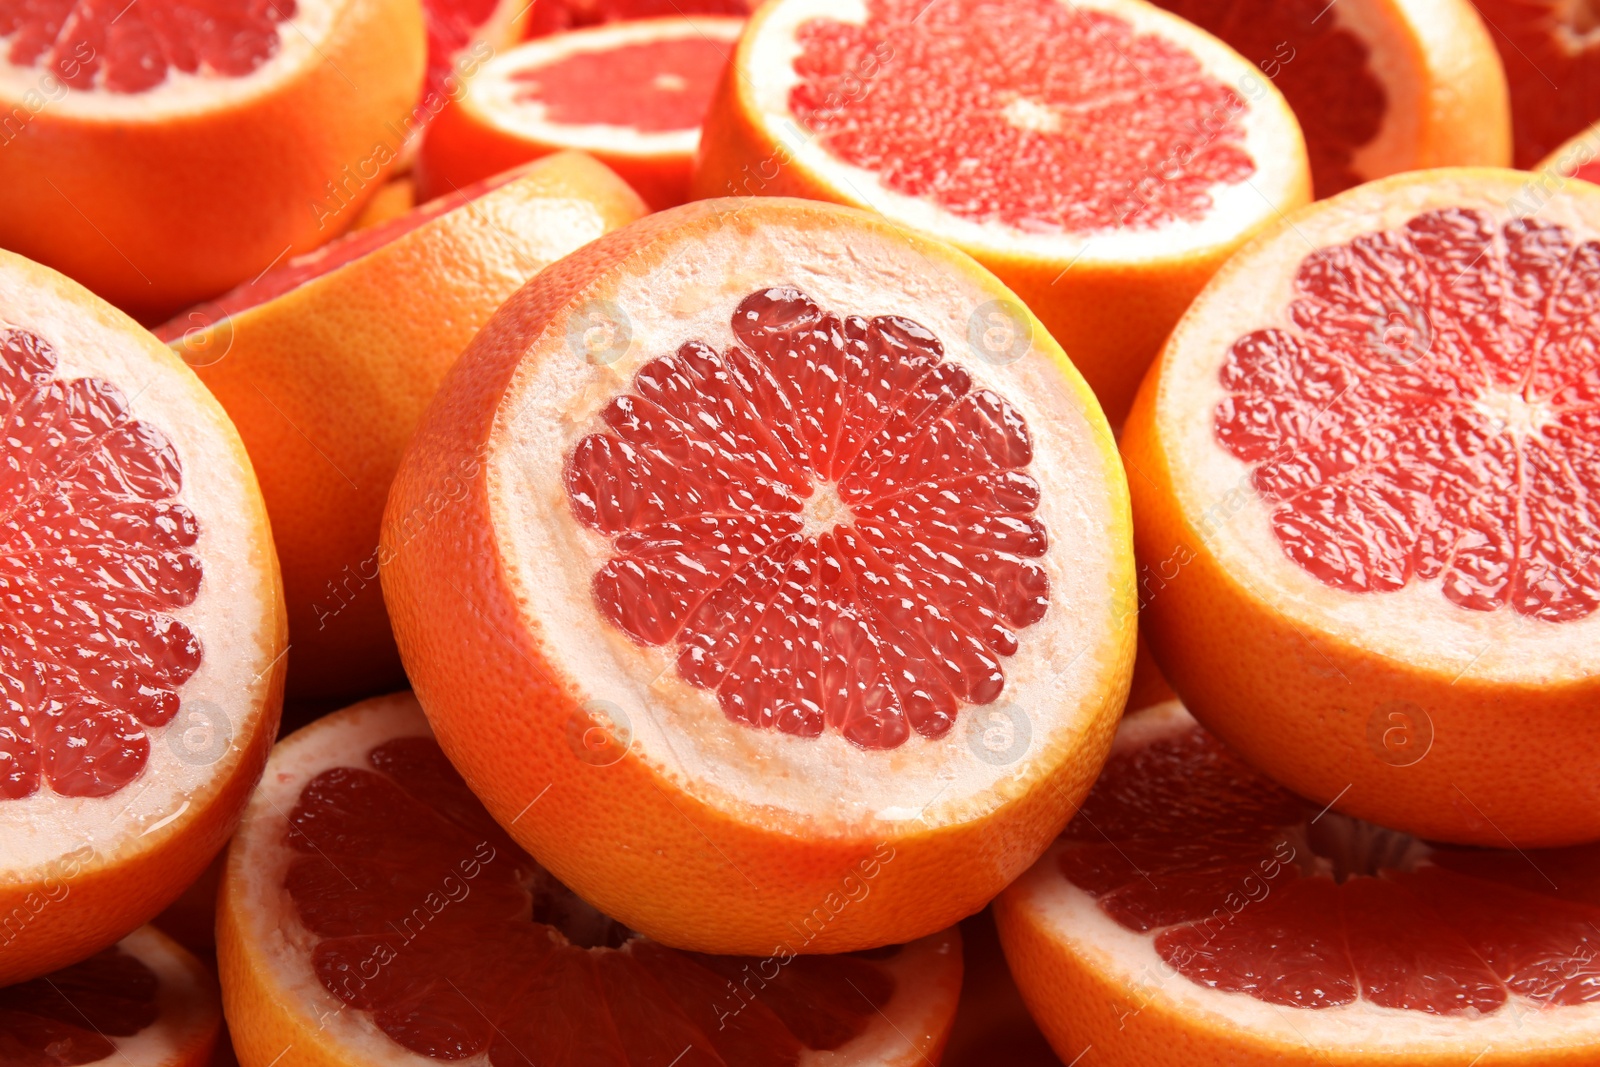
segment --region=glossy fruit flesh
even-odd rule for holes
[[[1353,169],[1354,152],[1375,139],[1382,128],[1388,104],[1384,87],[1369,67],[1369,48],[1357,34],[1341,26],[1325,0],[1157,0],[1158,5],[1218,36],[1251,61],[1277,86],[1293,109],[1305,135],[1316,195],[1322,198],[1343,191],[1367,180]]]
[[[533,0],[526,37],[532,39],[567,30],[628,20],[689,15],[748,15],[753,5],[747,0]]]
[[[964,704],[989,704],[1006,684],[1001,659],[1017,650],[1017,631],[1039,621],[1049,607],[1049,582],[1037,558],[1046,553],[1047,531],[1035,516],[1040,487],[1027,473],[1033,446],[1021,414],[944,356],[940,340],[911,319],[837,317],[795,289],[752,292],[733,314],[734,345],[722,354],[695,340],[640,369],[630,392],[614,398],[601,415],[610,430],[584,437],[569,458],[565,476],[569,502],[581,522],[611,539],[614,555],[593,580],[597,606],[611,622],[645,645],[675,644],[679,676],[715,693],[731,720],[812,738],[832,727],[863,748],[895,748],[911,735],[943,736]]]
[[[116,385],[94,378],[56,378],[58,356],[48,343],[22,329],[0,332],[0,407],[5,408],[5,438],[0,447],[0,649],[0,800],[28,797],[46,786],[59,794],[78,797],[110,796],[140,776],[150,753],[149,731],[169,724],[179,709],[178,691],[199,667],[203,651],[196,635],[168,613],[195,601],[203,567],[193,552],[200,526],[189,508],[173,502],[183,485],[180,459],[161,430],[128,414],[128,401]]]
[[[520,103],[538,102],[543,108],[541,117],[547,122],[571,125],[616,125],[653,133],[699,128],[731,46],[726,41],[702,36],[687,36],[624,45],[602,51],[579,51],[548,64],[511,75],[522,87],[514,98]]]
[[[1228,452],[1253,466],[1253,485],[1272,509],[1273,530],[1288,557],[1330,586],[1356,593],[1396,590],[1413,581],[1438,581],[1448,601],[1474,611],[1510,610],[1553,623],[1582,618],[1600,606],[1600,242],[1533,218],[1496,226],[1476,210],[1448,209],[1421,214],[1402,227],[1319,250],[1301,262],[1288,327],[1260,329],[1234,342],[1220,374],[1230,396],[1215,409],[1215,435]]]
[[[0,0],[0,38],[10,38],[6,58],[13,66],[34,67],[76,90],[100,89],[118,93],[140,93],[154,88],[175,74],[238,78],[250,74],[278,52],[281,23],[295,17],[296,0],[145,0],[133,5],[121,0]]]
[[[1600,14],[1592,0],[1472,0],[1488,26],[1504,65],[1511,90],[1515,166],[1530,168],[1568,139],[1600,118]]]
[[[953,215],[1031,232],[1085,232],[1126,227],[1153,228],[1207,216],[1216,184],[1244,182],[1256,169],[1244,146],[1244,101],[1232,88],[1206,72],[1191,54],[1157,35],[1138,32],[1123,18],[1050,0],[994,5],[975,0],[868,0],[864,24],[818,19],[800,25],[789,108],[836,158],[874,172],[887,188],[904,195],[930,199]]]
[[[1383,1007],[1443,1015],[1493,1012],[1516,1000],[1538,1005],[1575,1005],[1600,1001],[1600,846],[1535,853],[1431,848],[1411,838],[1315,808],[1255,773],[1196,725],[1113,757],[1065,838],[1070,844],[1058,857],[1066,878],[1096,898],[1099,908],[1126,929],[1152,932],[1160,957],[1191,982],[1281,1005],[1319,1010],[1360,1000]]]
[[[109,1037],[131,1037],[157,1022],[157,977],[147,965],[115,946],[50,975],[0,989],[0,1062],[9,1067],[75,1067],[108,1059],[117,1051]]]
[[[328,769],[306,784],[289,819],[288,842],[299,855],[289,868],[285,886],[305,927],[318,939],[310,961],[323,986],[409,1051],[435,1059],[458,1060],[486,1053],[493,1067],[572,1062],[581,1050],[585,1062],[743,1067],[796,1064],[805,1049],[836,1049],[862,1033],[895,991],[894,978],[866,956],[751,959],[680,953],[640,937],[589,908],[542,870],[496,826],[430,738],[400,738],[374,747],[365,766]]]

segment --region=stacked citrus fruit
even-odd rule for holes
[[[1579,1065],[1600,1062],[1600,193],[1600,94],[1587,84],[1599,21],[1585,4],[1494,0],[812,0],[556,3],[479,0],[0,0],[0,1018],[0,1067],[427,1067],[1097,1064]]]

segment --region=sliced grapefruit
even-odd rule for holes
[[[1433,838],[1506,847],[1573,843],[1600,837],[1600,560],[1600,405],[1596,366],[1600,188],[1576,181],[1527,217],[1528,173],[1496,170],[1443,170],[1383,179],[1298,213],[1236,257],[1195,302],[1146,383],[1124,435],[1141,562],[1171,575],[1144,603],[1144,630],[1164,674],[1197,717],[1254,763],[1299,793],[1359,817]]]
[[[424,0],[422,5],[427,36],[427,69],[422,98],[431,111],[436,101],[441,108],[446,100],[459,98],[464,82],[474,76],[488,58],[514,45],[524,34],[532,5],[531,0]]]
[[[548,263],[644,212],[644,206],[616,176],[590,158],[570,153],[442,198],[290,262],[209,304],[180,315],[157,332],[191,363],[232,416],[257,466],[282,560],[293,639],[291,689],[298,695],[361,694],[403,683],[378,584],[378,528],[391,477],[412,430],[445,370],[501,301]]]
[[[1282,91],[1304,130],[1316,196],[1327,197],[1372,179],[1410,170],[1446,166],[1508,166],[1511,161],[1510,104],[1503,70],[1490,35],[1469,0],[1347,0],[1334,4],[1315,0],[1155,0],[1161,6],[1217,35],[1254,63]]]
[[[1050,841],[1091,782],[1127,692],[1134,642],[1123,478],[1099,407],[1052,340],[993,277],[954,249],[904,232],[878,216],[812,201],[705,201],[658,213],[578,251],[509,300],[453,368],[408,451],[385,512],[383,585],[406,668],[444,748],[498,820],[553,873],[609,915],[674,947],[744,953],[844,951],[915,940],[976,911]],[[1012,308],[1033,337],[1007,364],[986,362],[966,328],[986,308]]]
[[[418,162],[424,195],[436,195],[483,179],[519,163],[567,149],[588,151],[617,171],[656,209],[685,202],[700,127],[717,80],[745,23],[741,18],[703,16],[639,20],[547,37],[494,57],[467,85],[463,96],[431,125]]]
[[[0,401],[7,427],[0,444],[0,823],[0,985],[38,976],[105,948],[157,914],[200,874],[231,832],[266,757],[280,712],[285,631],[281,591],[266,513],[242,444],[221,408],[189,369],[133,321],[59,274],[6,252],[0,255]]]
[[[70,1067],[102,1063],[128,1067],[207,1067],[218,1041],[223,1016],[215,978],[194,956],[152,927],[141,927],[113,946],[54,973],[0,989],[0,1062],[10,1067]]]
[[[7,207],[0,215],[0,245],[61,270],[118,305],[151,319],[256,276],[277,260],[320,245],[352,222],[357,211],[318,210],[332,196],[358,207],[375,188],[404,140],[393,133],[414,105],[423,67],[423,33],[417,0],[283,0],[248,4],[190,0],[76,3],[11,1],[0,7],[0,176]]]
[[[715,15],[744,17],[757,5],[751,0],[532,0],[525,33],[529,39],[614,22],[676,16]]]
[[[547,874],[494,823],[445,758],[414,698],[401,693],[364,702],[312,724],[281,743],[229,855],[219,916],[219,959],[229,1022],[243,1067],[355,1064],[394,1066],[465,1060],[507,1067],[526,1064],[688,1065],[742,1067],[878,1065],[896,1067],[938,1062],[956,1005],[962,970],[960,936],[953,928],[892,950],[842,957],[721,957],[679,952],[642,937],[596,911]]]
[[[1531,167],[1562,143],[1600,119],[1600,32],[1600,12],[1591,0],[1473,0],[1501,55],[1510,89],[1516,167]]]
[[[1600,123],[1585,129],[1559,146],[1533,168],[1536,172],[1551,173],[1564,177],[1574,177],[1594,183],[1600,182]],[[1559,185],[1542,191],[1546,197],[1559,190]]]
[[[1239,761],[1174,701],[1127,717],[1103,776],[1062,839],[994,905],[1002,942],[1023,996],[1060,1057],[1113,1067],[1430,1064],[1487,1067],[1587,1064],[1600,1060],[1600,995],[1595,965],[1600,939],[1600,846],[1538,852],[1443,848],[1323,809],[1286,791]]]
[[[1191,299],[1228,255],[1253,234],[1310,197],[1306,154],[1296,120],[1269,78],[1209,34],[1137,0],[1026,0],[1001,6],[977,0],[869,0],[779,0],[753,16],[708,113],[692,188],[697,196],[796,195],[875,209],[898,224],[951,241],[995,272],[1039,316],[1092,386],[1113,423],[1120,423],[1144,370]],[[994,314],[977,329],[1003,350],[1018,324]]]

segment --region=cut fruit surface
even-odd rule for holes
[[[1591,0],[1473,0],[1502,58],[1510,90],[1514,143],[1513,161],[1517,167],[1531,167],[1565,141],[1600,119],[1600,24]]]
[[[974,912],[1050,838],[1092,778],[1125,694],[1134,651],[1122,479],[1099,408],[1046,333],[992,277],[960,253],[850,208],[777,198],[696,203],[654,215],[579,251],[510,300],[453,369],[413,442],[385,512],[383,585],[408,673],[444,747],[492,812],[551,871],[607,913],[663,942],[704,951],[761,953],[794,941],[802,952],[844,951],[916,939]],[[1013,308],[1031,339],[1008,363],[987,362],[968,324],[986,308]],[[793,926],[870,861],[873,892],[802,932]],[[427,503],[453,478],[460,504],[440,513]]]
[[[522,38],[532,4],[527,0],[427,0],[422,4],[427,37],[427,69],[423,89],[424,101],[434,96],[456,100],[462,91],[461,83],[477,73],[486,59],[500,51],[511,47]]]
[[[155,319],[260,273],[285,256],[312,249],[350,224],[402,146],[395,133],[415,102],[423,65],[422,19],[415,0],[294,0],[288,3],[223,4],[212,0],[163,0],[137,4],[4,1],[0,6],[0,113],[6,114],[0,174],[9,209],[0,216],[0,245],[61,270],[126,310]]]
[[[1600,846],[1528,852],[1439,847],[1329,811],[1289,793],[1234,756],[1173,701],[1127,717],[1103,775],[1058,844],[995,903],[1007,958],[1031,1010],[1063,1059],[1094,1049],[1084,1062],[1133,1065],[1380,1064],[1405,1060],[1435,1064],[1579,1064],[1600,1055],[1600,993],[1594,981],[1594,957],[1600,949]]]
[[[1256,65],[1282,91],[1305,133],[1315,194],[1325,198],[1371,179],[1409,170],[1458,165],[1505,166],[1511,162],[1510,105],[1503,71],[1490,35],[1468,0],[1346,0],[1332,7],[1315,0],[1158,0],[1158,5],[1220,37]]]
[[[745,17],[755,5],[748,0],[533,0],[528,20],[526,35],[530,39],[603,24],[659,18],[706,15]]]
[[[195,957],[148,925],[133,932],[116,945],[54,973],[0,989],[0,1061],[11,1067],[71,1067],[112,1062],[127,1067],[206,1067],[223,1023],[216,980]]]
[[[864,6],[828,0],[781,0],[753,16],[708,113],[692,188],[698,196],[795,195],[872,208],[900,224],[951,241],[989,267],[1037,313],[1092,385],[1113,422],[1120,421],[1144,368],[1188,302],[1230,252],[1281,213],[1309,199],[1309,179],[1302,135],[1281,95],[1255,67],[1207,33],[1140,2],[1033,0],[1002,7],[964,0],[930,6],[906,0],[874,0]]]
[[[197,371],[231,414],[255,460],[277,539],[295,640],[290,685],[297,695],[359,694],[399,683],[401,675],[378,584],[378,528],[388,488],[405,443],[445,370],[501,301],[544,266],[645,211],[637,196],[606,168],[585,156],[568,153],[441,198],[288,262],[240,288],[174,319],[158,331]]]
[[[0,401],[7,421],[0,489],[4,518],[0,555],[0,836],[6,844],[0,880],[0,983],[33,977],[101,950],[156,914],[189,884],[225,841],[259,772],[279,716],[285,636],[280,587],[267,519],[246,454],[224,413],[193,374],[137,324],[62,276],[7,252],[0,255]]]
[[[689,177],[703,119],[715,84],[745,23],[741,18],[701,16],[632,21],[540,39],[495,57],[468,84],[464,95],[432,125],[419,164],[425,195],[437,195],[534,158],[567,149],[588,151],[617,171],[657,210],[687,200]]]
[[[1600,261],[1600,188],[1571,181],[1533,217],[1518,207],[1538,179],[1514,171],[1444,170],[1386,179],[1303,211],[1234,259],[1180,324],[1138,402],[1122,442],[1134,482],[1140,559],[1173,575],[1145,603],[1146,633],[1163,672],[1199,719],[1258,766],[1321,804],[1435,838],[1496,846],[1576,843],[1600,833],[1595,781],[1580,770],[1600,755],[1600,665],[1594,641],[1600,622],[1600,513],[1594,510],[1600,477],[1592,281]]]
[[[1552,172],[1564,177],[1574,177],[1594,183],[1600,183],[1600,125],[1588,127],[1559,146],[1532,169],[1538,172]]]
[[[678,952],[639,935],[596,911],[545,872],[496,825],[447,761],[410,693],[360,703],[309,726],[282,742],[230,854],[221,902],[219,957],[229,1018],[243,1067],[347,1063],[394,1065],[466,1060],[494,1065],[597,1063],[623,1065],[908,1065],[939,1061],[961,985],[961,940],[952,929],[903,946],[850,956],[745,958]]]

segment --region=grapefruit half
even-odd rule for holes
[[[265,759],[280,715],[285,627],[281,592],[267,517],[247,456],[227,417],[193,373],[133,321],[59,274],[6,252],[0,255],[0,401],[7,427],[0,446],[0,836],[0,985],[44,974],[107,947],[158,913],[198,876],[229,836]]]
[[[1532,169],[1542,173],[1552,173],[1558,176],[1578,178],[1592,183],[1600,182],[1600,123],[1586,128],[1559,146]],[[1553,195],[1561,186],[1556,185],[1547,190],[1546,195]]]
[[[1193,296],[1234,248],[1310,196],[1305,147],[1295,119],[1271,79],[1210,35],[1143,2],[1027,0],[1001,6],[974,0],[868,0],[779,0],[753,16],[708,112],[692,187],[696,196],[798,195],[878,210],[899,225],[953,242],[996,273],[1038,315],[1092,386],[1113,423],[1120,423],[1145,368]],[[1002,351],[1016,334],[1016,323],[1001,314],[981,328]]]
[[[207,1067],[223,1023],[216,979],[194,956],[152,927],[144,926],[109,948],[51,974],[0,989],[0,1061],[11,1067],[67,1067],[103,1063],[132,1067]]]
[[[506,1067],[571,1063],[751,1067],[905,1067],[938,1061],[958,999],[962,972],[960,935],[952,929],[891,950],[855,956],[742,958],[681,953],[640,936],[589,907],[545,872],[495,824],[448,763],[410,693],[365,701],[307,727],[279,744],[231,851],[220,904],[219,957],[229,1024],[243,1067],[355,1064],[389,1067],[466,1060]]]
[[[417,0],[276,0],[270,3],[220,4],[201,0],[74,3],[47,1],[7,4],[0,12],[0,183],[7,208],[0,216],[0,246],[48,264],[143,318],[154,320],[260,273],[283,257],[311,249],[348,227],[403,145],[394,130],[414,104],[423,70],[423,33]]]
[[[1061,1058],[1116,1067],[1242,1067],[1325,1064],[1349,1067],[1407,1062],[1481,1067],[1585,1064],[1600,1056],[1600,997],[1594,963],[1600,944],[1600,847],[1530,852],[1443,848],[1309,804],[1247,767],[1173,701],[1126,718],[1104,774],[1061,840],[995,903],[995,914],[1008,960],[1025,1000]]]
[[[229,294],[174,318],[157,332],[190,362],[232,416],[257,466],[282,561],[293,639],[291,690],[300,695],[365,694],[403,681],[378,586],[378,529],[390,480],[417,420],[445,371],[498,304],[544,266],[645,211],[635,194],[611,172],[588,157],[569,153],[450,195],[289,262]]]
[[[715,85],[745,22],[738,17],[699,16],[630,21],[546,37],[497,56],[468,82],[462,96],[431,125],[418,165],[424,195],[436,195],[487,177],[509,167],[565,149],[586,150],[617,171],[655,210],[685,202],[701,125]]]
[[[606,914],[676,948],[745,953],[844,951],[915,940],[977,910],[1051,840],[1091,782],[1127,693],[1134,642],[1124,481],[1099,407],[1055,344],[998,281],[961,253],[855,209],[788,199],[704,201],[655,214],[578,251],[511,298],[453,368],[407,452],[385,513],[383,586],[408,674],[444,748],[492,813],[550,870]],[[987,362],[967,327],[986,308],[1011,309],[1033,338],[1007,363]]]
[[[1431,838],[1504,847],[1576,843],[1600,836],[1600,642],[1600,394],[1596,390],[1596,262],[1600,257],[1600,188],[1576,181],[1528,215],[1537,176],[1502,170],[1438,170],[1380,180],[1299,212],[1229,262],[1178,327],[1141,393],[1122,440],[1134,495],[1146,635],[1163,673],[1199,720],[1248,759],[1297,792],[1347,813]]]
[[[1519,167],[1531,167],[1566,140],[1600,119],[1600,32],[1600,14],[1589,0],[1473,0],[1501,55],[1510,89],[1514,142],[1513,162]]]
[[[1490,34],[1468,0],[1344,0],[1331,6],[1323,0],[1158,0],[1158,5],[1214,33],[1254,63],[1282,91],[1304,130],[1316,196],[1327,197],[1372,179],[1410,170],[1446,166],[1508,166],[1511,161],[1510,104],[1503,70]]]

